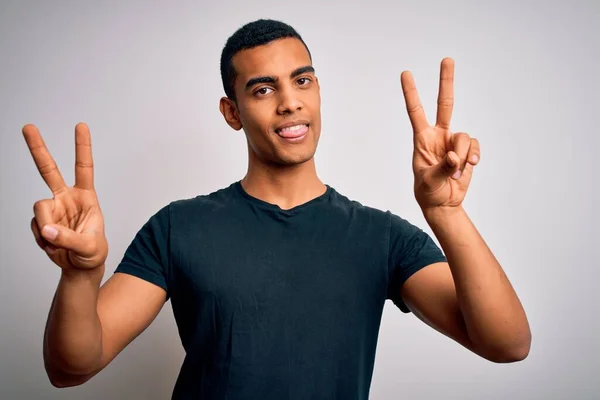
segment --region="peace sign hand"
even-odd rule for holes
[[[411,73],[405,70],[401,75],[401,81],[407,109],[414,135],[413,170],[415,177],[415,183],[414,187],[416,200],[424,211],[438,207],[448,208],[460,206],[466,194],[472,176],[473,168],[479,161],[480,155],[479,142],[465,133],[450,133],[450,122],[453,106],[453,95],[454,65],[453,59],[447,58],[442,61],[441,65],[436,124],[432,126],[428,123],[413,80]]]
[[[22,132],[40,174],[52,192],[54,198],[37,201],[34,206],[34,217],[30,223],[37,243],[47,254],[51,260],[65,271],[74,270],[89,270],[104,265],[108,252],[108,245],[105,235],[103,218],[93,183],[93,164],[90,133],[86,124],[80,123],[75,127],[76,156],[75,175],[75,185],[68,188],[37,128],[32,125],[26,125]]]

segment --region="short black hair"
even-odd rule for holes
[[[227,97],[235,101],[236,100],[234,88],[235,80],[237,74],[233,65],[232,60],[233,56],[242,50],[249,49],[269,43],[276,40],[286,38],[295,38],[301,41],[306,48],[312,61],[312,57],[306,44],[298,32],[291,26],[283,22],[270,19],[261,19],[248,23],[237,30],[227,41],[222,51],[220,65],[221,74],[224,90]]]

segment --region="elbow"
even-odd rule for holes
[[[47,375],[50,383],[56,388],[66,388],[78,386],[83,384],[88,381],[91,377],[83,376],[66,375],[53,373],[48,373]]]
[[[514,363],[523,361],[529,356],[530,346],[522,346],[509,349],[506,349],[491,356],[486,358],[490,361],[496,363]]]
[[[77,384],[65,382],[65,381],[60,380],[50,377],[49,376],[49,380],[53,387],[58,388],[66,388],[75,386],[79,386]]]
[[[57,388],[65,388],[79,386],[85,383],[101,371],[103,367],[84,359],[79,359],[72,357],[68,358],[50,353],[49,349],[45,347],[43,355],[44,366],[47,377],[51,385]]]
[[[81,385],[88,380],[83,376],[77,376],[61,373],[61,372],[46,370],[47,376],[51,385],[56,388],[65,388],[77,386]]]
[[[65,388],[77,386],[81,385],[85,383],[93,377],[96,373],[86,374],[84,375],[68,373],[57,368],[49,366],[47,363],[45,367],[47,376],[51,385],[57,388]]]
[[[483,356],[488,360],[495,363],[514,363],[524,361],[529,355],[531,347],[531,335],[529,334],[526,338],[512,343],[512,344],[491,349]]]

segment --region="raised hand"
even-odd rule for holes
[[[32,125],[26,125],[23,129],[23,135],[40,174],[52,192],[54,198],[37,201],[34,206],[34,217],[31,221],[31,227],[37,243],[46,253],[51,260],[64,270],[89,270],[103,265],[109,252],[104,230],[104,223],[102,214],[94,187],[93,164],[90,133],[86,124],[80,123],[75,127],[76,160],[75,167],[75,186],[68,187],[47,148],[37,128]]]
[[[478,141],[465,133],[452,133],[450,129],[450,122],[453,108],[454,96],[453,92],[454,70],[454,63],[452,59],[446,57],[441,64],[436,125],[430,125],[427,120],[411,73],[405,70],[401,75],[401,82],[407,109],[414,135],[413,170],[415,177],[415,183],[414,187],[416,200],[423,210],[439,207],[457,207],[462,204],[472,177],[473,168],[480,160],[480,149]]]

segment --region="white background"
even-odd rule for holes
[[[466,131],[481,141],[482,156],[464,206],[517,288],[530,320],[534,340],[528,360],[504,366],[484,361],[388,303],[384,313],[371,391],[371,399],[591,399],[600,397],[598,329],[598,237],[597,188],[600,45],[600,4],[596,1],[550,2],[371,1],[362,3],[311,1],[292,2],[108,1],[2,1],[0,5],[0,397],[4,399],[169,399],[183,356],[169,302],[154,323],[103,372],[81,387],[55,390],[44,373],[41,344],[45,320],[60,272],[37,247],[28,228],[34,202],[51,195],[35,168],[20,131],[27,122],[38,125],[66,180],[73,183],[74,143],[73,128],[78,121],[87,121],[92,131],[96,184],[105,217],[110,248],[106,277],[110,276],[139,227],[159,208],[173,200],[211,192],[244,176],[247,159],[244,135],[228,128],[217,108],[223,92],[219,72],[219,56],[226,39],[240,26],[257,18],[278,18],[296,27],[310,47],[322,90],[323,132],[316,158],[320,178],[344,194],[369,206],[391,210],[430,232],[412,195],[411,133],[398,78],[404,68],[412,71],[430,119],[434,119],[440,60],[449,55],[456,61],[454,131]]]

